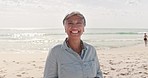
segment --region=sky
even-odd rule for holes
[[[67,14],[73,11],[78,11],[84,15],[86,19],[86,27],[89,28],[148,28],[148,0],[0,0],[0,29],[11,28],[58,28],[63,28],[62,20]]]

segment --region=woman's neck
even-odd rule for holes
[[[81,44],[81,40],[79,39],[75,40],[69,39],[67,39],[67,45],[71,48],[76,52],[79,54],[80,54],[82,49]]]

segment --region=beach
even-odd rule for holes
[[[46,53],[29,53],[31,54],[27,53],[12,53],[8,52],[10,53],[1,53],[0,56],[1,61],[0,62],[0,78],[43,78],[43,74],[44,66],[47,55]]]
[[[99,59],[100,57],[100,62],[101,68],[103,72],[104,78],[148,78],[148,56],[147,58],[148,52],[148,47],[146,47],[142,44],[137,45],[131,46],[119,48],[109,50],[105,50],[98,53]]]
[[[148,47],[146,47],[142,44],[138,44],[140,45],[136,45],[124,47],[110,49],[100,50],[101,49],[97,48],[98,57],[100,61],[101,70],[102,70],[104,78],[147,78],[148,76],[148,56],[147,58],[148,52]],[[33,50],[31,50],[35,52],[29,53],[19,53],[9,52],[1,53],[0,56],[0,78],[43,78],[43,74],[46,58],[48,54],[48,52],[40,52]]]
[[[82,37],[83,41],[92,45],[95,47],[98,54],[98,57],[100,62],[100,66],[103,73],[104,78],[148,78],[148,56],[147,58],[148,52],[148,47],[144,47],[143,36],[143,32],[148,32],[147,29],[135,29],[109,28],[87,28]],[[66,35],[63,29],[30,29],[26,30],[14,29],[0,29],[0,78],[43,78],[44,66],[45,68],[45,63],[49,50],[55,45],[63,43],[66,37]]]

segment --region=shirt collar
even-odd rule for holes
[[[67,45],[67,38],[66,38],[62,45],[62,48],[67,49],[65,50],[71,49],[70,46]],[[82,51],[83,50],[87,50],[85,43],[81,40]]]

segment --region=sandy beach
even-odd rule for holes
[[[5,54],[7,53],[0,54],[0,78],[43,78],[43,74],[45,61],[47,56],[47,53],[42,53],[38,52],[36,53],[29,53],[31,54],[25,53],[9,53]]]
[[[148,55],[147,57],[148,53],[148,47],[146,47],[142,44],[138,45],[136,45],[127,47],[117,48],[109,50],[106,50],[99,52],[98,57],[99,55],[100,61],[101,68],[103,72],[104,78],[148,78]]]
[[[143,43],[139,45],[136,45],[127,47],[117,48],[105,50],[101,50],[97,49],[99,60],[100,58],[100,63],[104,78],[148,78],[148,47],[144,47]],[[36,52],[38,51],[31,53],[12,53],[10,52],[6,53],[1,53],[0,56],[0,78],[43,78],[43,74],[45,62],[48,52]],[[2,49],[1,51],[3,51]]]

